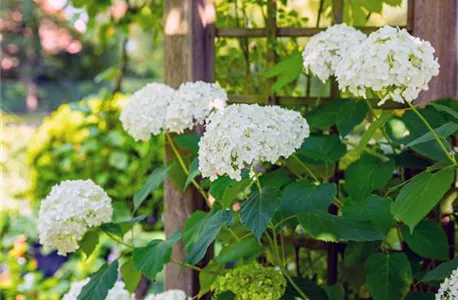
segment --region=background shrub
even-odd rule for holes
[[[104,100],[95,98],[71,104],[64,104],[44,120],[31,140],[27,152],[27,156],[31,169],[31,195],[34,200],[42,200],[50,191],[52,186],[63,180],[90,178],[103,187],[116,203],[123,202],[127,204],[135,192],[144,182],[151,168],[163,163],[163,143],[162,138],[154,137],[148,142],[135,142],[123,129],[120,122],[118,122],[120,109],[127,99],[124,95],[117,94],[113,99]],[[158,192],[155,198],[160,197],[163,192]]]

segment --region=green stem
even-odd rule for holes
[[[421,120],[431,133],[445,154],[447,158],[451,161],[453,165],[457,165],[457,163],[455,159],[449,152],[439,137],[431,126],[428,122],[412,103],[405,101],[414,112]]]
[[[391,148],[394,155],[396,155],[396,153],[395,148],[393,144],[386,133],[384,129],[381,128],[381,131],[383,135],[389,144]],[[369,110],[375,119],[378,120],[376,113],[371,104],[367,98],[364,99],[369,109]]]
[[[326,81],[323,85],[323,86],[320,90],[319,95],[315,103],[315,107],[316,107],[320,104],[321,100],[321,99],[329,81],[330,80]]]
[[[170,261],[172,263],[178,265],[183,266],[196,271],[201,272],[212,273],[217,274],[219,273],[211,272],[207,271],[199,267],[183,262],[172,258]]]
[[[319,182],[318,178],[315,176],[311,169],[304,164],[297,156],[298,155],[294,154],[292,156],[301,166],[304,170],[306,170],[309,175],[317,182]]]
[[[384,195],[384,197],[388,196],[391,193],[397,189],[403,186],[412,180],[415,177],[411,177],[411,178],[395,186],[390,188]]]
[[[253,173],[254,171],[255,182],[259,191],[260,193],[261,191],[261,186],[258,175],[254,170]]]
[[[287,217],[281,220],[276,224],[275,223],[275,228],[276,228],[283,223],[291,219],[296,218],[296,215],[292,215],[292,216]]]
[[[283,274],[287,279],[290,283],[292,287],[296,290],[302,299],[308,299],[308,298],[300,288],[294,281],[288,271],[284,266],[282,263],[277,251],[275,251],[276,247],[276,245],[274,244],[272,239],[268,233],[266,233],[266,236],[271,246],[274,257],[277,260],[279,267]]]
[[[333,200],[333,204],[334,204],[339,208],[341,208],[345,205],[336,197],[334,197]]]
[[[240,241],[240,239],[231,228],[227,227],[223,227],[238,241]]]
[[[382,161],[386,161],[387,159],[387,157],[365,146],[362,150],[369,154],[382,160]],[[350,141],[346,140],[345,143],[351,146],[356,149],[358,146],[359,145]]]
[[[187,176],[189,175],[189,171],[181,155],[175,145],[173,141],[173,140],[168,132],[165,132],[165,135],[177,159],[181,167],[186,175]],[[210,206],[211,208],[211,204],[209,201],[208,197],[199,184],[193,178],[192,182],[195,187],[200,193],[205,200],[209,208]]]
[[[135,247],[132,247],[132,246],[128,244],[123,241],[116,238],[114,236],[107,232],[104,233],[113,240],[129,248],[129,249],[133,249]]]

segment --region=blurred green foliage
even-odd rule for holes
[[[63,104],[78,101],[89,95],[97,94],[102,88],[113,89],[113,82],[105,82],[95,83],[91,80],[85,81],[57,81],[43,82],[38,88],[38,93],[40,98],[39,111],[53,111]],[[26,87],[22,83],[12,80],[6,79],[0,81],[0,96],[2,100],[0,104],[0,109],[7,112],[20,112],[24,110],[25,103],[18,100],[26,98]],[[121,92],[126,94],[130,94],[152,80],[144,78],[139,78],[125,77],[123,81]]]

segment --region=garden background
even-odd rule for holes
[[[213,55],[188,44],[189,40],[173,41],[163,35],[189,29],[187,22],[195,12],[192,4],[186,17],[174,10],[182,1],[136,0],[123,1],[59,0],[5,0],[1,2],[0,21],[2,58],[1,63],[2,155],[1,255],[0,280],[2,295],[16,299],[59,299],[74,281],[82,279],[97,270],[101,264],[119,251],[112,241],[105,237],[87,262],[79,252],[64,258],[43,250],[39,244],[35,225],[39,203],[49,192],[52,186],[65,179],[90,178],[102,186],[114,200],[115,215],[120,221],[129,216],[135,193],[141,188],[151,171],[165,159],[164,142],[161,136],[147,142],[135,143],[118,122],[120,108],[130,94],[148,82],[168,82],[173,85],[187,77],[201,77],[213,79],[230,94],[233,102],[285,103],[290,107],[303,109],[300,100],[315,101],[334,97],[332,84],[323,85],[317,78],[304,73],[300,54],[310,37],[298,36],[277,36],[277,32],[255,30],[272,26],[269,12],[275,2],[275,27],[318,29],[335,23],[336,5],[341,4],[341,21],[371,31],[376,27],[388,24],[413,30],[412,8],[414,1],[401,0],[347,1],[316,0],[276,1],[215,1],[214,6],[203,1],[195,2],[207,20],[216,20],[214,27],[221,29],[219,37],[211,36],[207,43],[215,42]],[[158,188],[139,209],[140,214],[147,216],[146,221],[135,225],[136,236],[144,240],[164,237],[164,191]],[[328,271],[326,253],[306,251],[295,256],[311,265],[301,275],[322,280]],[[135,293],[158,292],[164,290],[164,275],[161,271],[154,283],[143,277]],[[207,56],[195,60],[189,70],[173,70],[174,60],[187,59],[186,54],[199,56],[200,50]],[[224,28],[248,28],[256,37],[241,36]],[[193,272],[183,275],[183,282],[196,284]],[[427,25],[427,13],[415,20],[415,26]],[[168,222],[177,223],[186,221],[169,215]],[[211,75],[204,73],[212,68],[200,64],[215,64]],[[451,32],[456,32],[457,24],[450,22]],[[164,63],[171,68],[164,72]],[[171,277],[181,272],[179,267]],[[142,160],[152,162],[143,165]],[[188,200],[194,197],[184,194]]]

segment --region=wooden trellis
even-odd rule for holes
[[[182,82],[200,80],[211,82],[215,81],[215,42],[217,37],[246,38],[267,38],[266,64],[268,69],[277,63],[277,55],[273,47],[269,47],[279,37],[310,37],[327,28],[282,28],[277,26],[276,9],[276,0],[267,0],[267,17],[266,28],[215,28],[216,11],[212,0],[166,0],[164,5],[165,49],[165,83],[177,88]],[[418,36],[431,41],[434,46],[441,65],[441,74],[432,81],[429,92],[421,97],[419,101],[441,97],[456,97],[458,93],[457,72],[457,0],[408,0],[407,30]],[[183,224],[194,210],[203,207],[203,200],[191,189],[184,193],[177,191],[169,180],[165,189],[165,228],[167,234],[183,228]],[[286,105],[290,104],[307,106],[316,103],[316,99],[308,94],[304,97],[277,96],[271,91],[273,80],[267,82],[266,94],[262,95],[231,95],[229,100],[233,103],[253,103]],[[198,279],[195,273],[188,270],[181,274],[181,266],[167,265],[166,270],[166,289],[178,288],[194,295],[198,288]],[[303,241],[296,242],[298,247],[326,250],[328,254],[328,285],[337,282],[338,244],[325,244],[318,241]],[[333,0],[333,10],[334,18],[338,24],[343,21],[343,10],[344,0]],[[186,255],[181,244],[174,248],[173,257],[184,261]],[[325,102],[340,96],[335,81],[331,85],[330,97],[320,99]],[[391,101],[382,106],[385,110],[402,107],[402,105]],[[340,173],[336,164],[333,180],[339,181]],[[379,29],[375,27],[358,28],[367,33]],[[170,160],[174,156],[170,151],[166,151],[166,158]],[[330,207],[330,211],[336,213],[336,208]],[[375,98],[372,105],[376,106]]]

